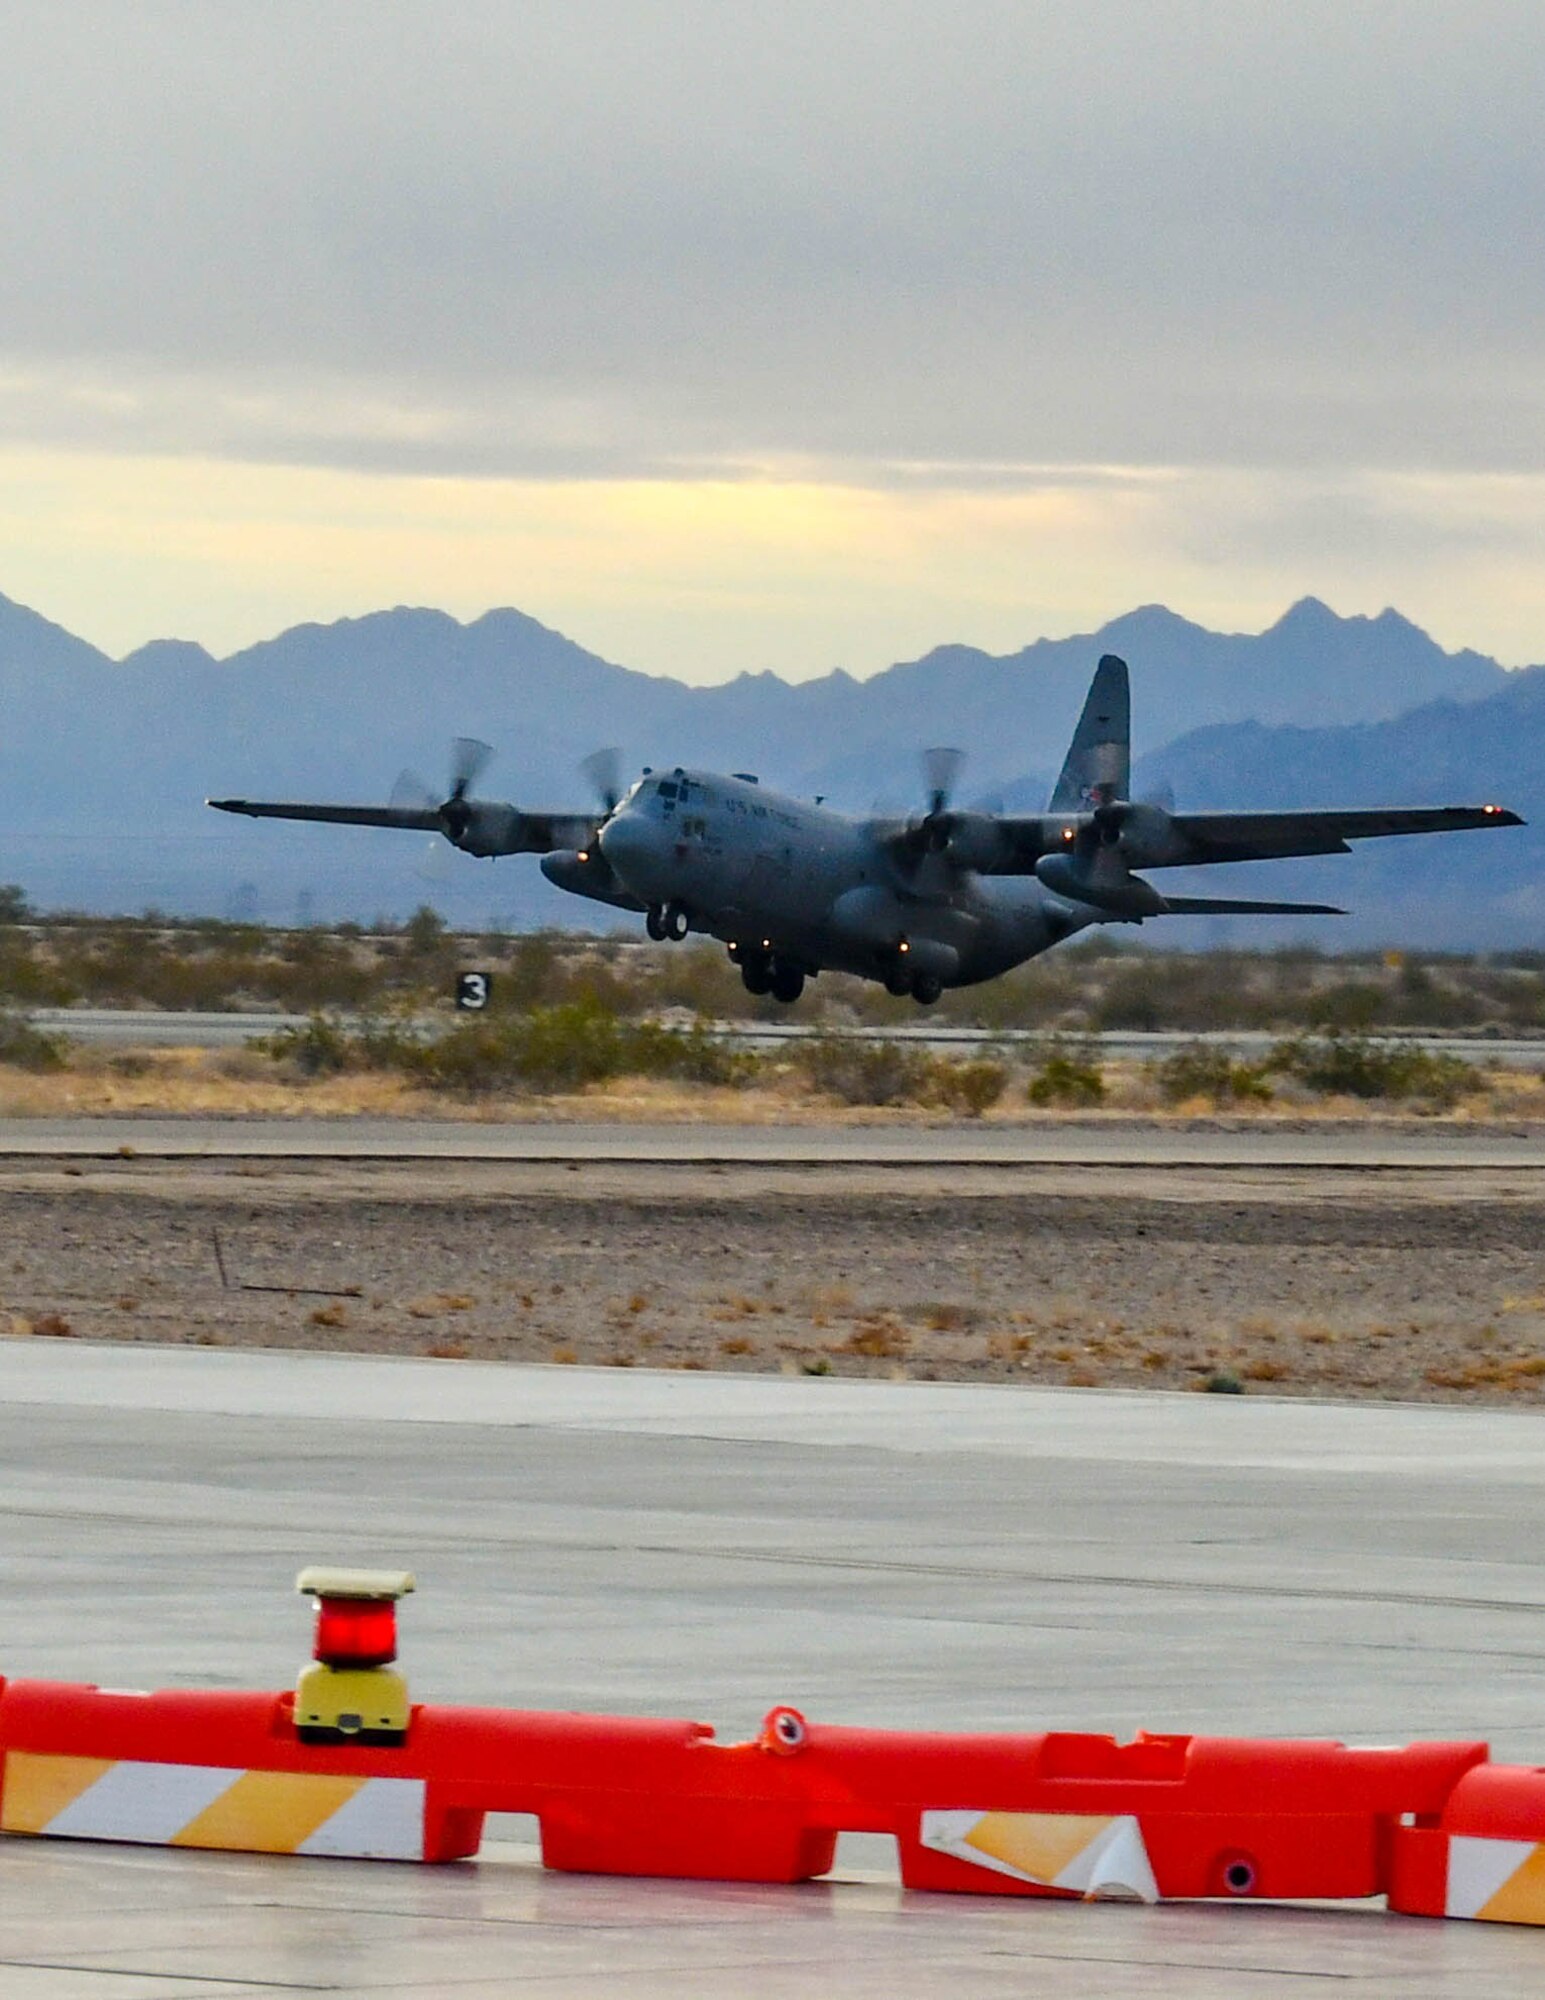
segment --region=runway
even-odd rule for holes
[[[414,1567],[421,1591],[403,1607],[403,1655],[416,1697],[698,1716],[736,1738],[780,1699],[824,1720],[915,1726],[1328,1735],[1366,1742],[1487,1735],[1499,1757],[1535,1761],[1545,1748],[1540,1662],[1545,1415],[803,1378],[770,1379],[29,1341],[0,1344],[0,1667],[120,1685],[285,1685],[307,1649],[307,1615],[289,1585],[301,1563],[325,1559]],[[539,1876],[517,1825],[502,1825],[486,1862],[442,1871],[6,1841],[0,1848],[0,1985],[9,2000],[244,2000],[297,1988],[360,1995],[809,1995],[1150,1995],[1248,2000],[1326,1992],[1507,2000],[1538,1985],[1545,1944],[1537,1932],[1387,1918],[1370,1910],[1032,1905],[901,1895],[874,1843],[843,1845],[836,1883],[790,1891]]]
[[[29,1017],[37,1027],[90,1044],[109,1046],[231,1048],[284,1029],[304,1027],[309,1016],[295,1013],[192,1011],[70,1007],[30,1009]],[[842,1030],[860,1039],[895,1039],[939,1053],[972,1054],[998,1045],[1027,1055],[1053,1037],[1044,1030],[988,1030],[922,1018],[897,1026]],[[1248,1060],[1260,1060],[1283,1036],[1258,1031],[1188,1033],[1111,1031],[1089,1037],[1106,1061],[1154,1061],[1197,1042],[1226,1047]],[[1545,1037],[1426,1035],[1401,1032],[1400,1041],[1494,1069],[1545,1067]],[[740,1046],[768,1051],[832,1031],[824,1025],[793,1019],[769,1022],[716,1024],[710,1032]],[[419,1025],[427,1032],[446,1028],[455,1017],[426,1015]]]
[[[571,1163],[929,1166],[1036,1164],[1127,1167],[1426,1169],[1545,1168],[1545,1140],[1526,1127],[1482,1127],[1445,1123],[1345,1127],[1336,1124],[1174,1125],[1115,1119],[1105,1122],[794,1124],[507,1122],[465,1119],[122,1117],[0,1119],[0,1158],[109,1158],[129,1152],[144,1158],[532,1161]]]

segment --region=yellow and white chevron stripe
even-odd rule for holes
[[[1516,1840],[1454,1835],[1450,1837],[1445,1912],[1448,1917],[1545,1925],[1545,1844]]]
[[[929,1809],[922,1813],[919,1836],[922,1846],[1020,1880],[1096,1898],[1118,1898],[1153,1903],[1161,1900],[1138,1821],[1134,1816],[1021,1813],[964,1809]]]
[[[0,1832],[256,1852],[411,1860],[423,1859],[425,1781],[262,1771],[12,1751],[5,1752],[0,1807]]]

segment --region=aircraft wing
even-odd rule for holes
[[[525,853],[540,854],[589,846],[602,813],[595,811],[584,813],[525,811],[507,804],[476,800],[457,801],[453,798],[440,807],[382,806],[378,807],[223,799],[205,801],[213,809],[253,817],[391,828],[443,834],[465,852],[483,856]]]
[[[1185,865],[1348,852],[1351,840],[1523,824],[1518,815],[1498,805],[1471,807],[1176,813],[1169,820],[1182,851],[1151,860],[1148,866]]]
[[[362,807],[338,805],[253,801],[239,799],[209,799],[206,804],[216,810],[248,816],[383,827],[435,832],[442,828],[439,810],[399,807]]]

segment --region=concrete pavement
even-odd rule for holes
[[[0,1343],[0,1667],[119,1684],[285,1685],[307,1648],[307,1608],[288,1591],[296,1567],[321,1558],[412,1566],[421,1584],[402,1612],[403,1657],[418,1697],[698,1715],[735,1737],[780,1699],[823,1719],[911,1726],[1149,1728],[1342,1736],[1355,1741],[1486,1735],[1502,1757],[1534,1761],[1545,1752],[1545,1417],[1527,1413],[828,1380],[733,1377],[25,1341]],[[925,1994],[1304,1995],[1325,1991],[1513,2000],[1545,1971],[1545,1936],[1532,1932],[1262,1907],[1062,1908],[900,1895],[873,1843],[843,1845],[838,1883],[789,1892],[541,1877],[516,1825],[496,1825],[486,1861],[442,1871],[7,1841],[0,1848],[0,1988],[10,2000],[136,2000],[314,1990],[361,1994]]]

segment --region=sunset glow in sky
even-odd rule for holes
[[[706,681],[747,669],[869,672],[949,639],[1005,651],[1157,599],[1209,625],[1257,630],[1308,591],[1347,613],[1396,605],[1442,639],[1518,663],[1545,660],[1545,268],[1535,249],[1545,183],[1536,112],[1545,78],[1545,11],[1529,4],[1236,7],[1221,0],[783,2],[540,0],[451,11],[410,0],[330,7],[18,0],[0,89],[8,166],[0,242],[0,589],[119,654],[154,636],[190,636],[223,653],[295,622],[422,602],[465,616],[508,602],[623,663]]]

